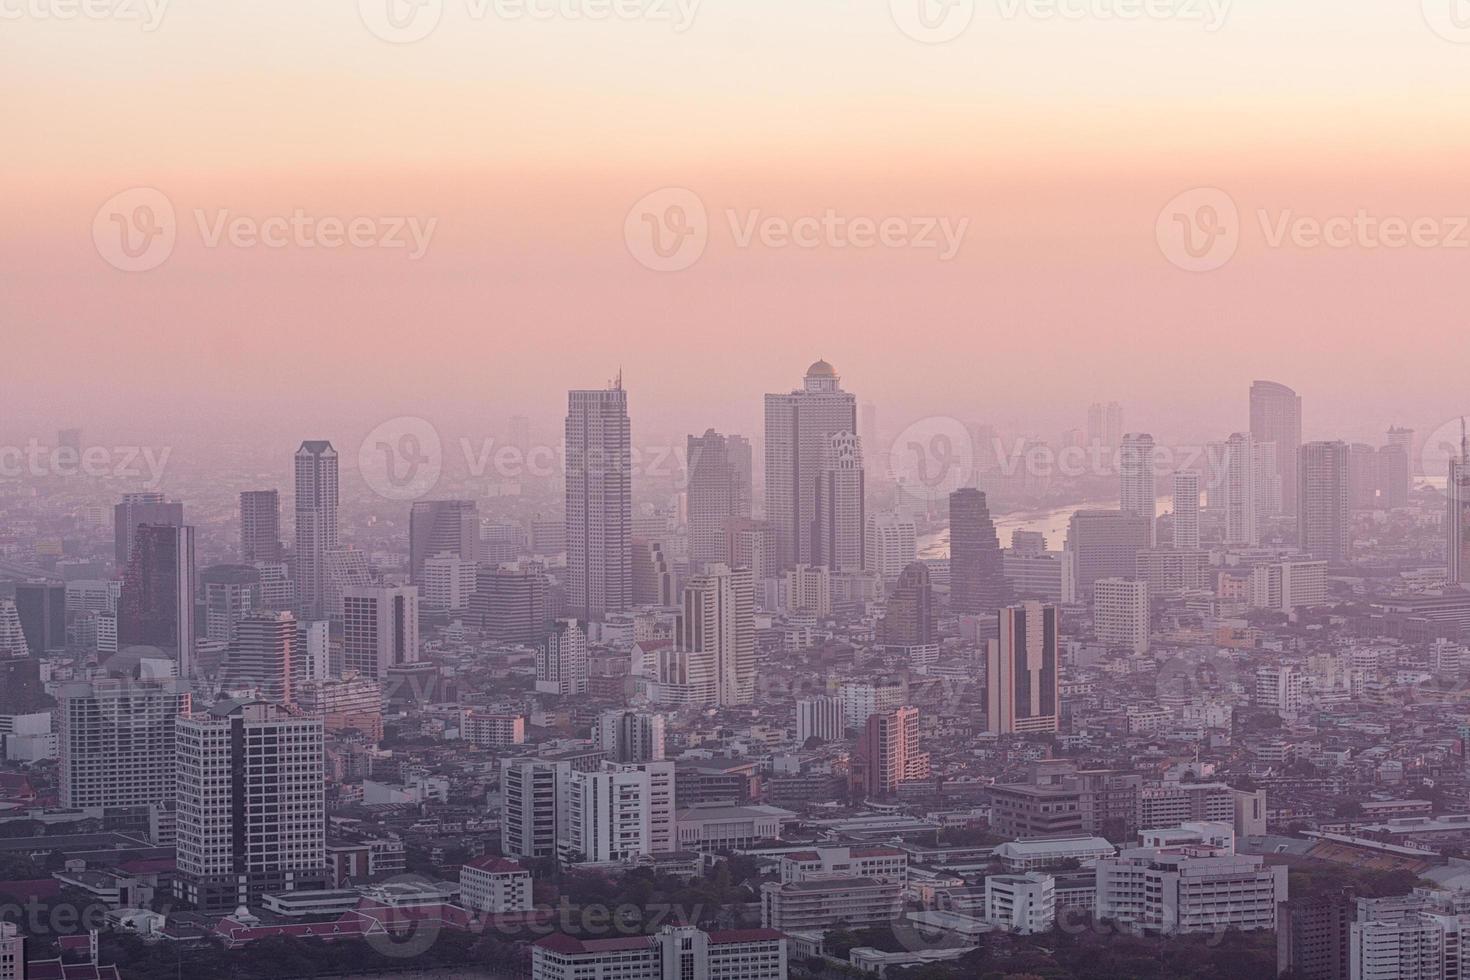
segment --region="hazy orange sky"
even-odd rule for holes
[[[0,0],[0,175],[0,431],[76,424],[115,431],[199,422],[317,434],[322,427],[413,413],[498,426],[515,411],[555,424],[568,387],[596,386],[623,366],[636,426],[758,432],[762,392],[795,387],[807,362],[825,356],[891,429],[942,412],[1047,436],[1082,423],[1091,400],[1125,402],[1130,426],[1182,439],[1243,429],[1249,381],[1271,376],[1304,395],[1306,435],[1363,438],[1395,422],[1427,430],[1465,410],[1470,230],[1459,247],[1272,246],[1266,227],[1285,216],[1432,219],[1448,234],[1470,209],[1470,135],[1463,118],[1470,78],[1470,28],[1449,19],[1452,0],[1238,0],[1212,31],[1207,0],[1148,0],[1170,16],[1119,17],[1113,0],[987,0],[958,37],[938,45],[907,36],[888,0],[703,0],[686,28],[661,18],[693,0],[618,0],[635,18],[590,20],[572,0],[524,0],[550,17],[516,16],[512,0],[426,0],[438,26],[415,43],[390,43],[370,30],[390,0],[166,4],[155,25],[128,18],[164,0],[92,0],[116,16],[61,18],[73,0]],[[968,221],[964,244],[950,261],[918,248],[741,247],[729,216],[787,221],[831,211],[845,218]],[[241,215],[254,222],[298,212],[318,218],[435,221],[426,251],[208,245],[201,226]],[[1183,191],[1221,188],[1239,208],[1239,252],[1220,269],[1191,273],[1171,263],[1155,234],[1162,207]],[[690,268],[662,273],[641,265],[624,235],[630,208],[648,193],[671,187],[691,190],[708,211],[708,248]],[[157,268],[130,273],[111,266],[93,239],[100,208],[121,191],[142,187],[161,193],[175,211],[177,244]]]

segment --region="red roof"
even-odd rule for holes
[[[490,873],[511,873],[520,872],[525,870],[518,862],[499,856],[487,855],[467,863],[464,867],[472,868]]]
[[[652,936],[637,936],[602,939],[584,940],[562,933],[557,933],[538,940],[534,946],[565,954],[586,954],[644,949],[650,948],[652,941]]]
[[[784,934],[778,930],[761,928],[763,929],[717,930],[709,932],[709,941],[713,944],[730,944],[767,941],[777,941],[784,938]]]

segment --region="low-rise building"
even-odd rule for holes
[[[787,980],[787,938],[771,929],[704,932],[692,926],[665,926],[657,935],[584,940],[561,934],[545,937],[532,946],[532,980],[587,980],[591,978],[614,978],[626,980]]]

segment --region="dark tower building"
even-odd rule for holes
[[[118,642],[120,651],[130,646],[154,647],[178,663],[178,677],[186,680],[191,677],[194,665],[195,618],[195,573],[194,528],[168,525],[143,525],[137,528],[131,559],[124,575],[118,606]]]
[[[114,507],[115,553],[115,566],[120,574],[128,567],[137,527],[142,524],[181,526],[184,521],[182,503],[165,501],[163,494],[157,492],[125,493],[121,502]]]
[[[35,580],[16,583],[14,601],[29,651],[34,657],[53,649],[64,649],[67,644],[64,584],[47,580]]]
[[[935,637],[933,600],[929,568],[921,562],[913,562],[904,568],[887,603],[882,624],[882,641],[886,646],[899,647],[923,646],[937,642]]]
[[[461,560],[475,562],[480,561],[480,518],[476,502],[467,500],[416,501],[412,506],[410,517],[410,581],[421,585],[426,559],[447,553]]]
[[[275,490],[244,491],[240,495],[240,532],[242,561],[247,564],[281,561],[283,551],[280,534],[279,492]]]
[[[975,488],[963,488],[950,494],[950,559],[951,607],[956,613],[993,614],[1009,602],[1008,584],[1003,574],[1002,554],[996,530],[988,509],[985,494]]]

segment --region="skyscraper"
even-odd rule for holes
[[[586,695],[588,688],[588,644],[586,634],[575,619],[566,619],[556,622],[537,651],[536,670],[536,692],[564,696]]]
[[[1120,445],[1123,434],[1123,410],[1120,404],[1115,401],[1107,403],[1094,403],[1090,406],[1088,415],[1087,440],[1090,445],[1098,445],[1109,448],[1115,448]]]
[[[632,534],[631,437],[626,395],[619,379],[606,390],[576,390],[569,392],[569,408],[565,426],[566,464],[565,508],[567,545],[568,605],[571,616],[600,621],[609,613],[625,611],[632,603],[631,538]]]
[[[174,894],[206,913],[228,912],[242,905],[256,905],[265,894],[327,887],[324,725],[322,717],[304,715],[289,707],[265,702],[221,702],[209,711],[178,718],[177,859]]]
[[[118,606],[118,643],[121,650],[131,646],[152,647],[177,663],[177,676],[189,682],[195,672],[195,547],[193,526],[141,525],[135,531],[131,557],[124,575]]]
[[[907,566],[917,559],[917,529],[914,520],[891,512],[869,516],[867,522],[867,542],[865,552],[867,570],[880,576],[887,582],[897,578]]]
[[[929,567],[921,562],[914,562],[905,567],[888,599],[881,625],[881,638],[884,645],[892,647],[912,647],[936,643],[935,615]]]
[[[1302,437],[1302,399],[1291,389],[1279,383],[1267,381],[1255,381],[1250,390],[1250,434],[1256,442],[1276,444],[1277,471],[1281,479],[1281,499],[1283,508],[1296,508],[1298,501],[1298,454]]]
[[[750,447],[747,441],[737,436],[726,437],[709,428],[703,436],[689,436],[687,448],[688,486],[688,531],[690,564],[696,570],[705,563],[729,561],[727,531],[731,519],[750,517]]]
[[[416,586],[352,586],[343,591],[343,664],[346,669],[356,671],[362,676],[381,681],[386,679],[390,668],[416,663],[419,659],[418,590]]]
[[[477,504],[470,500],[436,500],[413,502],[410,515],[410,582],[421,585],[427,558],[446,554],[464,561],[478,562],[480,554],[480,519]]]
[[[994,734],[1051,733],[1059,730],[1059,625],[1056,607],[1030,601],[1001,610],[998,639],[989,641],[987,652],[987,729]]]
[[[1147,651],[1149,644],[1150,612],[1147,582],[1129,578],[1105,578],[1094,582],[1094,627],[1099,639],[1105,643],[1129,647],[1136,653],[1141,654]]]
[[[241,619],[237,626],[237,634],[229,658],[229,681],[232,686],[253,688],[261,699],[279,704],[294,702],[295,691],[306,679],[306,658],[296,619],[290,613],[254,612]]]
[[[1154,526],[1157,514],[1156,507],[1156,490],[1154,476],[1154,438],[1148,433],[1131,433],[1123,436],[1119,454],[1120,500],[1120,509],[1124,512],[1145,518],[1150,524],[1150,545],[1154,540]]]
[[[119,574],[126,568],[130,560],[133,541],[137,527],[141,524],[183,525],[183,503],[165,501],[163,494],[156,492],[125,493],[120,503],[114,506],[115,564]]]
[[[865,568],[866,523],[865,504],[865,480],[862,445],[858,436],[851,432],[838,432],[829,438],[818,478],[811,549],[813,563],[841,572],[859,572]]]
[[[130,678],[100,678],[93,682],[66,684],[57,692],[60,801],[63,807],[132,807],[161,803],[175,798],[176,755],[176,717],[190,709],[190,696],[183,682],[173,679],[147,681]]]
[[[257,562],[276,562],[281,560],[283,550],[280,534],[280,519],[279,492],[275,490],[243,491],[239,497],[241,560],[248,565]]]
[[[339,464],[337,452],[328,441],[305,441],[295,455],[295,554],[298,603],[304,619],[319,620],[328,618],[328,575],[326,554],[339,548]]]
[[[888,796],[896,792],[903,783],[925,779],[930,775],[930,756],[919,748],[919,711],[916,707],[906,706],[889,713],[873,713],[867,719],[858,753],[864,770],[862,782],[869,797]]]
[[[857,431],[856,396],[842,390],[835,368],[822,359],[809,366],[802,389],[784,394],[765,395],[765,515],[773,527],[778,570],[814,562],[810,532],[815,518],[817,483],[832,434]]]
[[[709,703],[730,706],[753,703],[755,693],[756,663],[753,578],[748,568],[733,569],[719,564],[707,566],[704,573],[691,577],[684,590],[682,608],[677,621],[676,634],[678,649],[700,657],[703,662],[697,676],[714,678],[713,689],[700,695]]]
[[[538,645],[543,641],[551,620],[548,602],[549,583],[545,572],[530,568],[494,568],[481,565],[477,571],[475,592],[471,597],[466,621],[484,631],[490,639],[499,642]]]
[[[1003,557],[994,523],[989,513],[985,493],[973,488],[963,488],[952,493],[949,498],[951,607],[955,612],[973,614],[992,614],[1008,602],[1009,586],[1004,576]]]
[[[30,653],[29,647],[17,608],[12,599],[0,599],[0,658],[24,657]]]
[[[1194,471],[1178,471],[1173,476],[1172,516],[1173,546],[1176,550],[1195,551],[1200,549],[1200,474]]]
[[[1447,512],[1446,519],[1447,541],[1446,555],[1447,565],[1447,581],[1452,584],[1464,584],[1470,575],[1470,437],[1466,436],[1463,422],[1459,456],[1450,458],[1447,480]]]
[[[203,591],[205,622],[205,635],[208,639],[226,644],[234,643],[238,624],[245,616],[262,607],[261,572],[252,565],[216,565],[204,569],[198,576]]]
[[[1320,441],[1304,444],[1299,452],[1298,535],[1298,542],[1301,549],[1315,558],[1333,563],[1343,563],[1349,558],[1351,545],[1350,452],[1348,445],[1340,441]]]
[[[35,579],[17,583],[15,587],[15,608],[31,654],[38,656],[54,649],[64,649],[67,645],[66,622],[66,587],[63,583],[44,579]]]
[[[1093,585],[1098,579],[1112,577],[1132,577],[1136,571],[1138,552],[1149,549],[1149,525],[1142,517],[1117,511],[1097,510],[1078,510],[1070,518],[1065,547],[1074,557],[1074,572],[1076,591],[1079,596],[1091,596]]]
[[[1211,470],[1210,498],[1212,510],[1223,510],[1225,519],[1225,544],[1254,546],[1259,544],[1260,536],[1257,506],[1260,500],[1256,470],[1258,456],[1252,435],[1244,433],[1234,433],[1225,443],[1210,443],[1208,456]],[[1217,496],[1220,504],[1215,506]]]

